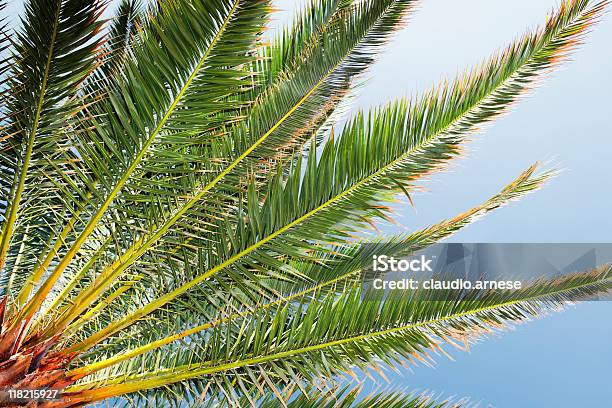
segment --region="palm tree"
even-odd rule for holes
[[[362,243],[364,229],[391,215],[387,203],[399,194],[408,195],[423,176],[439,169],[458,155],[470,132],[500,115],[545,74],[561,62],[603,12],[606,3],[583,0],[564,1],[539,30],[525,34],[477,68],[419,95],[357,114],[335,133],[344,101],[356,79],[372,62],[378,50],[402,25],[416,2],[408,0],[318,0],[309,5],[291,25],[267,44],[262,36],[272,9],[271,0],[169,0],[145,7],[136,0],[123,0],[114,19],[103,20],[104,2],[97,0],[28,0],[19,29],[2,28],[0,169],[2,225],[0,243],[0,386],[4,391],[1,406],[56,407],[78,406],[108,399],[114,404],[202,406],[439,406],[426,398],[398,392],[376,394],[361,402],[344,379],[356,370],[419,360],[446,342],[469,341],[487,330],[520,321],[573,300],[611,288],[612,278],[609,267],[552,280],[540,280],[521,290],[449,295],[446,299],[424,302],[432,294],[424,291],[381,294],[362,290],[360,258],[370,249]],[[443,239],[487,213],[540,187],[552,174],[533,165],[481,205],[420,231],[380,239],[377,250],[406,256]],[[34,390],[58,390],[55,400],[22,392]]]

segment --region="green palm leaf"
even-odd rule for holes
[[[495,329],[509,322],[517,322],[563,305],[565,301],[593,295],[612,287],[612,270],[610,266],[584,274],[571,275],[554,280],[536,282],[519,291],[481,292],[449,292],[441,298],[439,293],[432,297],[431,291],[398,291],[386,296],[376,291],[364,293],[358,288],[312,300],[307,303],[288,304],[272,313],[265,312],[246,321],[229,322],[237,327],[234,331],[222,326],[209,335],[205,343],[197,342],[197,352],[202,362],[157,369],[149,374],[137,375],[126,381],[123,375],[68,388],[81,398],[94,400],[128,392],[134,392],[164,384],[200,377],[211,383],[210,377],[220,375],[234,382],[246,382],[244,388],[251,389],[256,385],[250,382],[262,370],[279,385],[288,380],[278,372],[292,372],[298,378],[313,380],[318,376],[332,377],[355,366],[361,367],[379,362],[391,363],[419,359],[430,349],[439,349],[440,342],[455,338],[467,338]],[[261,387],[271,386],[262,381]],[[95,385],[93,392],[85,391]]]
[[[388,204],[400,194],[410,195],[422,178],[457,157],[472,132],[504,113],[567,55],[604,11],[607,2],[565,0],[541,29],[526,33],[479,66],[420,95],[357,113],[346,122],[341,119],[356,83],[417,3],[411,0],[314,0],[267,44],[263,35],[272,11],[272,0],[171,0],[148,5],[137,0],[122,0],[108,22],[101,18],[105,4],[91,0],[28,0],[22,23],[14,33],[3,20],[0,24],[0,317],[0,405],[20,404],[3,395],[7,389],[59,389],[63,394],[49,406],[78,406],[111,398],[112,403],[157,406],[328,406],[439,407],[453,404],[397,392],[385,392],[364,397],[348,385],[347,375],[409,362],[431,363],[430,353],[444,354],[443,345],[469,340],[611,288],[611,267],[535,282],[520,291],[433,292],[425,290],[383,293],[364,289],[360,259],[371,256],[372,247],[362,238],[364,229],[392,216]],[[490,212],[539,188],[554,172],[539,172],[534,164],[487,201],[459,215],[411,233],[377,238],[377,250],[407,256],[445,238]]]
[[[65,135],[68,130],[64,127],[67,120],[77,112],[81,102],[77,95],[77,88],[93,68],[95,52],[100,40],[98,34],[101,24],[98,20],[102,11],[101,6],[95,1],[31,1],[26,4],[26,14],[23,27],[15,35],[15,46],[11,49],[12,59],[5,81],[8,95],[3,108],[9,113],[2,129],[1,150],[3,194],[8,204],[4,212],[0,253],[0,264],[12,271],[4,276],[8,284],[21,285],[27,272],[36,266],[36,255],[48,245],[48,238],[61,228],[62,220],[74,210],[73,197],[62,195],[63,190],[70,189],[72,171],[76,158]],[[19,243],[25,241],[29,243],[21,252]]]
[[[140,166],[167,127],[187,120],[198,108],[189,109],[189,99],[191,91],[211,98],[208,104],[218,101],[214,111],[237,109],[236,103],[225,105],[220,100],[226,98],[227,88],[239,87],[244,74],[233,67],[249,60],[244,55],[262,25],[254,15],[266,13],[266,1],[240,2],[220,1],[194,5],[179,3],[163,6],[159,15],[142,35],[142,45],[133,51],[135,55],[132,61],[126,63],[110,97],[93,106],[91,120],[94,127],[84,135],[81,153],[84,162],[100,184],[102,194],[96,193],[92,198],[93,205],[91,216],[78,236],[25,309],[26,314],[31,314],[42,302],[62,273],[97,226],[117,196]],[[207,77],[212,74],[228,76],[224,84],[209,83]],[[212,126],[213,113],[200,118],[207,126]],[[228,28],[231,19],[246,20],[245,27],[238,23]],[[118,131],[123,135],[120,139],[114,139],[108,135]],[[182,140],[180,134],[172,133],[179,144]],[[190,36],[186,37],[186,25],[191,27]],[[224,41],[230,41],[231,46],[223,47]],[[224,51],[215,54],[216,46]],[[223,68],[229,60],[231,64],[229,68]],[[216,16],[223,16],[219,25]],[[104,123],[100,123],[98,117],[104,117]],[[146,83],[151,89],[139,86]],[[110,160],[109,154],[114,154],[114,160]]]
[[[292,114],[312,97],[315,92],[332,92],[327,86],[333,86],[334,80],[332,74],[344,75],[340,63],[348,58],[348,65],[364,68],[363,61],[351,61],[351,52],[360,53],[356,48],[361,40],[371,41],[380,40],[378,31],[385,33],[389,28],[381,29],[375,24],[396,21],[401,17],[401,12],[410,2],[392,2],[385,4],[373,2],[361,6],[356,11],[358,18],[346,20],[339,31],[331,38],[326,39],[327,46],[333,45],[330,50],[321,46],[322,59],[330,60],[313,76],[313,71],[303,68],[304,73],[309,79],[301,77],[287,81],[281,93],[273,93],[273,95],[285,95],[282,99],[290,97],[298,100],[296,105],[281,117],[265,114],[266,117],[276,118],[267,125],[259,114],[253,113],[250,120],[251,124],[249,132],[256,134],[264,133],[259,140],[252,144],[229,165],[212,179],[191,193],[192,198],[184,202],[179,201],[178,206],[168,209],[165,202],[162,209],[155,209],[155,214],[162,214],[162,219],[154,222],[150,233],[139,238],[118,258],[111,264],[101,271],[100,276],[82,296],[83,301],[73,307],[77,309],[77,313],[98,297],[121,273],[161,239],[180,220],[186,218],[197,219],[199,215],[188,212],[195,204],[212,205],[214,210],[219,211],[215,198],[208,195],[216,184],[226,176],[232,176],[231,171],[235,168],[264,141],[278,132],[285,133],[281,126]],[[259,105],[265,111],[275,110],[284,111],[273,102],[269,101]],[[178,227],[184,230],[187,226],[181,223]],[[305,97],[295,92],[307,92]],[[206,209],[197,208],[199,212],[207,212]],[[375,27],[374,33],[368,32],[371,27]],[[206,196],[207,200],[202,203],[201,199]],[[231,158],[232,152],[226,152]],[[202,234],[201,230],[193,234]],[[373,37],[368,40],[368,34]],[[168,164],[161,162],[164,167]]]
[[[164,337],[154,328],[160,325],[158,321],[145,322],[145,327],[139,335],[134,337],[139,347],[126,351],[122,350],[131,348],[129,344],[116,344],[117,354],[111,358],[99,361],[89,367],[81,369],[78,375],[88,374],[173,343],[192,335],[205,331],[227,321],[252,315],[265,310],[276,310],[287,303],[305,299],[311,296],[319,296],[330,291],[339,291],[360,281],[361,261],[371,257],[371,248],[357,244],[334,248],[333,252],[324,251],[321,255],[322,262],[317,263],[298,261],[294,266],[310,278],[304,282],[282,282],[274,288],[276,295],[274,299],[261,298],[252,303],[247,303],[246,308],[239,312],[231,312],[231,305],[227,306],[228,311],[218,315],[211,316],[204,324]],[[534,175],[535,165],[523,173],[496,195],[492,197],[484,203],[452,218],[405,236],[390,237],[378,246],[379,251],[401,255],[408,255],[443,239],[476,220],[484,214],[500,207],[539,187],[551,174]],[[148,337],[145,333],[155,333],[152,339],[147,343]],[[90,332],[98,332],[100,328],[97,323]],[[103,332],[93,337],[100,338],[104,336]],[[193,314],[202,311],[194,309]],[[78,349],[79,344],[71,349]],[[234,306],[239,310],[241,305]]]
[[[358,118],[347,126],[347,134],[336,143],[334,139],[328,141],[320,159],[312,156],[303,175],[299,167],[286,182],[277,176],[277,185],[273,184],[263,206],[254,194],[247,209],[238,213],[235,231],[224,221],[218,224],[226,239],[219,244],[213,244],[213,263],[208,263],[206,255],[198,257],[195,263],[206,267],[195,276],[97,333],[96,340],[115,332],[178,298],[203,282],[219,275],[243,283],[246,291],[257,290],[247,282],[260,280],[253,270],[272,277],[293,272],[293,280],[301,277],[276,259],[306,256],[313,248],[312,240],[324,241],[329,226],[343,220],[362,222],[363,218],[381,213],[375,206],[391,193],[404,191],[413,179],[429,172],[456,154],[465,133],[502,112],[537,78],[537,73],[550,69],[571,47],[598,14],[601,8],[587,8],[587,3],[578,3],[574,7],[564,8],[550,19],[545,29],[524,36],[478,70],[461,77],[451,86],[445,86],[428,94],[416,103],[401,102],[371,114],[371,121]],[[113,280],[143,253],[161,234],[159,230],[151,239],[131,249],[102,272],[102,276],[85,293],[78,304],[71,307],[62,324],[85,309],[90,302],[97,299]],[[346,222],[332,231],[351,231]],[[240,224],[247,214],[249,224]],[[335,241],[339,236],[335,234],[327,239]]]

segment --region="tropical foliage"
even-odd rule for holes
[[[425,360],[429,351],[442,352],[441,343],[457,344],[579,298],[611,288],[610,268],[534,283],[521,291],[451,294],[444,300],[429,301],[427,290],[383,295],[362,290],[359,261],[369,247],[361,245],[364,230],[391,215],[388,203],[400,194],[409,196],[420,179],[457,157],[471,132],[503,113],[545,74],[561,62],[603,12],[606,3],[583,0],[564,1],[540,29],[527,33],[479,66],[422,94],[357,114],[341,126],[346,97],[392,34],[402,27],[416,2],[409,0],[317,0],[298,15],[293,24],[267,43],[263,34],[273,9],[270,0],[165,0],[148,7],[137,0],[122,0],[114,19],[104,20],[105,3],[97,0],[28,0],[18,29],[2,26],[0,165],[0,294],[0,387],[7,390],[61,389],[59,400],[17,401],[4,395],[3,406],[69,407],[110,399],[113,404],[204,406],[244,405],[438,407],[426,397],[393,392],[357,398],[357,391],[344,387],[347,374],[383,365]],[[480,206],[419,231],[381,238],[379,247],[404,256],[440,240],[487,213],[536,189],[552,175],[534,165]]]

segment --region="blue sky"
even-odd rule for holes
[[[447,173],[435,175],[424,184],[427,190],[414,196],[416,211],[405,202],[396,205],[399,227],[385,226],[386,230],[414,229],[458,213],[484,200],[536,160],[549,161],[563,170],[562,174],[542,190],[521,201],[490,215],[453,238],[459,242],[611,242],[612,218],[609,214],[612,166],[611,105],[612,85],[610,43],[612,36],[612,17],[609,12],[568,63],[548,77],[542,84],[508,114],[475,136],[466,157],[456,162]],[[398,376],[390,376],[394,385],[411,389],[426,389],[445,395],[466,396],[494,407],[540,407],[611,406],[612,400],[609,389],[609,368],[612,364],[612,302],[590,302],[555,315],[519,326],[511,332],[478,344],[468,353],[451,350],[455,361],[440,359],[436,369],[417,367]],[[452,77],[462,69],[476,64],[526,30],[543,22],[546,15],[560,0],[515,0],[511,2],[484,0],[423,0],[411,16],[410,21],[371,68],[359,90],[353,109],[365,108],[426,89],[441,78]],[[277,15],[276,24],[283,22],[299,1],[277,0],[278,6],[288,11]],[[11,0],[8,13],[15,15],[21,7],[21,0]]]

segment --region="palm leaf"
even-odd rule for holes
[[[354,365],[362,367],[381,361],[387,363],[418,360],[430,349],[439,349],[439,344],[445,340],[456,338],[471,338],[496,329],[510,322],[519,322],[548,310],[560,308],[566,302],[590,296],[612,287],[612,267],[607,266],[587,273],[566,276],[550,281],[538,281],[518,291],[458,292],[449,291],[444,297],[437,294],[433,298],[431,291],[398,291],[386,296],[380,292],[364,292],[359,288],[325,297],[296,305],[289,304],[273,313],[264,313],[256,318],[227,323],[238,326],[234,331],[222,326],[209,335],[205,343],[197,342],[197,351],[202,362],[173,367],[135,376],[128,380],[121,376],[75,386],[68,389],[76,397],[91,401],[199,377],[209,382],[216,375],[246,383],[245,388],[250,389],[253,374],[261,370],[273,377],[276,384],[284,383],[282,372],[313,380],[317,376],[330,377],[349,370]],[[270,386],[262,382],[261,387]]]
[[[245,52],[252,44],[261,27],[261,15],[267,11],[266,1],[239,2],[216,1],[191,3],[176,2],[161,8],[160,14],[150,24],[142,35],[143,43],[133,50],[134,57],[126,62],[109,98],[92,107],[92,115],[88,117],[94,127],[86,126],[89,131],[83,134],[80,153],[89,170],[99,184],[98,191],[92,193],[90,215],[78,236],[65,252],[62,258],[24,310],[25,315],[33,314],[81,247],[93,232],[119,193],[142,163],[167,127],[188,120],[187,116],[200,111],[188,103],[191,92],[211,97],[209,104],[226,97],[228,87],[239,87],[244,74],[234,67],[246,62]],[[226,83],[221,84],[208,82],[208,75],[227,75]],[[229,110],[237,108],[230,103],[225,107],[218,103],[214,110]],[[120,139],[109,137],[113,131],[123,135]],[[233,18],[237,21],[229,28],[229,23]],[[132,118],[129,123],[124,120],[128,116]],[[232,45],[222,46],[226,40]],[[99,116],[104,118],[104,123],[100,122]],[[229,60],[231,65],[224,69]],[[116,155],[111,159],[108,153]]]
[[[362,398],[347,384],[348,377],[408,362],[433,363],[430,353],[445,354],[442,345],[472,340],[566,304],[611,289],[612,267],[532,283],[523,290],[446,292],[423,290],[384,293],[366,290],[360,261],[373,255],[371,242],[360,239],[365,229],[392,215],[388,203],[401,193],[409,196],[423,177],[458,156],[472,132],[502,114],[563,59],[601,15],[607,2],[565,0],[541,29],[527,33],[477,67],[422,94],[358,113],[341,127],[339,120],[356,82],[417,2],[410,0],[314,0],[268,44],[262,38],[271,10],[271,0],[163,0],[146,7],[137,0],[122,0],[107,28],[101,31],[103,4],[92,0],[28,0],[22,24],[14,34],[0,23],[0,215],[0,327],[0,389],[62,389],[54,407],[81,405],[111,398],[112,404],[198,406],[447,406],[424,397],[392,392]],[[443,239],[487,213],[540,187],[554,172],[538,173],[535,164],[487,201],[459,215],[414,232],[376,239],[377,250],[407,256]]]
[[[261,208],[255,196],[246,211],[239,214],[234,235],[225,222],[219,223],[219,229],[224,231],[225,241],[213,247],[212,265],[204,252],[194,263],[206,265],[195,276],[96,333],[94,337],[99,340],[127,326],[173,301],[202,283],[217,276],[240,283],[248,291],[256,290],[261,273],[273,278],[279,273],[293,272],[292,279],[299,279],[298,271],[291,271],[278,259],[306,257],[308,252],[314,250],[312,240],[324,241],[329,226],[343,220],[358,221],[364,216],[381,213],[374,206],[377,201],[401,190],[397,187],[431,171],[456,154],[465,132],[503,112],[538,78],[538,74],[552,68],[578,40],[602,10],[602,4],[590,9],[587,2],[578,2],[562,8],[550,18],[545,28],[524,36],[484,65],[485,69],[478,69],[457,79],[452,86],[445,86],[424,96],[421,101],[413,103],[402,102],[371,114],[371,121],[359,117],[346,127],[348,137],[329,141],[320,159],[310,158],[304,178],[298,170],[281,188],[273,184],[267,201]],[[94,283],[62,319],[63,324],[73,318],[101,295],[111,282],[146,249],[144,245],[120,258],[103,273],[100,283]],[[248,224],[240,224],[246,213],[250,219]],[[345,221],[336,231],[350,227]],[[338,240],[335,233],[329,240]],[[185,264],[195,261],[186,258]]]
[[[23,25],[15,36],[12,61],[6,82],[9,93],[4,106],[10,113],[2,129],[1,150],[3,196],[8,204],[3,214],[0,262],[13,272],[3,278],[10,281],[17,280],[36,264],[36,255],[47,246],[48,236],[54,233],[67,213],[73,211],[71,197],[63,195],[64,189],[70,189],[71,177],[61,177],[73,170],[75,158],[70,143],[59,130],[78,108],[79,100],[75,96],[77,88],[93,67],[94,55],[99,43],[98,31],[101,25],[97,20],[103,10],[97,1],[61,1],[45,2],[33,0],[26,3],[26,13]],[[28,241],[27,254],[10,250],[19,247],[19,241]]]
[[[247,308],[239,312],[231,312],[231,305],[227,305],[228,312],[202,324],[184,331],[163,337],[155,327],[162,325],[156,320],[146,322],[141,334],[134,337],[140,346],[130,350],[130,345],[123,342],[115,343],[113,349],[118,353],[111,358],[102,359],[96,354],[96,362],[75,372],[75,376],[83,376],[114,365],[204,331],[229,321],[250,316],[264,311],[275,310],[289,303],[327,294],[328,290],[341,292],[345,287],[352,285],[360,280],[361,264],[362,260],[371,258],[371,247],[357,244],[335,248],[331,253],[327,251],[321,254],[322,261],[318,263],[298,262],[294,266],[310,278],[307,282],[283,282],[274,288],[277,294],[274,300],[262,298],[255,303],[247,303]],[[454,217],[408,235],[392,237],[377,246],[377,251],[402,255],[408,255],[443,239],[476,220],[486,213],[509,203],[539,187],[551,175],[547,173],[539,175],[534,174],[536,166],[528,169],[496,195],[482,204]],[[104,333],[92,336],[88,343],[93,344],[103,338]],[[83,348],[83,344],[75,344],[66,351],[70,353]],[[101,327],[97,323],[89,332],[94,333],[100,332]],[[201,310],[193,310],[193,314],[201,314]],[[147,344],[148,337],[154,338]],[[113,301],[118,291],[112,295]],[[185,305],[180,312],[185,313]]]
[[[162,218],[154,222],[150,233],[139,238],[112,263],[100,272],[100,277],[84,292],[80,305],[72,307],[77,310],[65,316],[71,316],[100,296],[117,277],[154,245],[180,220],[186,217],[193,219],[199,216],[191,217],[190,209],[212,190],[214,186],[232,171],[245,158],[270,136],[283,131],[280,127],[284,121],[307,101],[316,92],[332,92],[329,88],[321,89],[327,82],[333,87],[334,80],[332,74],[339,70],[338,75],[343,75],[340,63],[347,59],[347,64],[365,67],[365,62],[370,59],[351,60],[350,56],[352,51],[359,55],[357,47],[361,39],[368,39],[369,29],[389,19],[398,20],[409,2],[398,2],[392,1],[388,4],[374,3],[361,6],[358,10],[358,18],[345,20],[342,30],[326,41],[327,46],[333,45],[330,50],[322,47],[320,51],[326,55],[320,57],[329,60],[323,65],[324,71],[318,66],[319,72],[313,72],[304,68],[304,75],[308,75],[309,80],[302,77],[290,80],[285,86],[285,97],[293,97],[298,102],[284,116],[277,118],[278,114],[265,114],[276,120],[262,121],[263,116],[253,114],[249,132],[255,134],[263,133],[258,142],[251,144],[243,152],[238,144],[239,156],[212,179],[194,192],[188,193],[193,197],[186,201],[182,200],[173,208],[164,202],[161,209],[153,207],[154,214],[161,214]],[[275,106],[270,102],[260,105],[263,111]],[[374,33],[369,41],[380,40],[380,34]],[[305,96],[296,93],[296,86],[298,91],[310,88]],[[206,205],[215,205],[215,200],[209,198]],[[232,152],[224,152],[224,156],[232,156]],[[384,34],[388,29],[376,29]],[[162,160],[161,166],[168,166]],[[185,225],[181,223],[180,228],[185,229]],[[277,110],[283,111],[281,107],[276,106]],[[176,183],[172,187],[176,191]],[[160,193],[159,188],[155,193]]]

